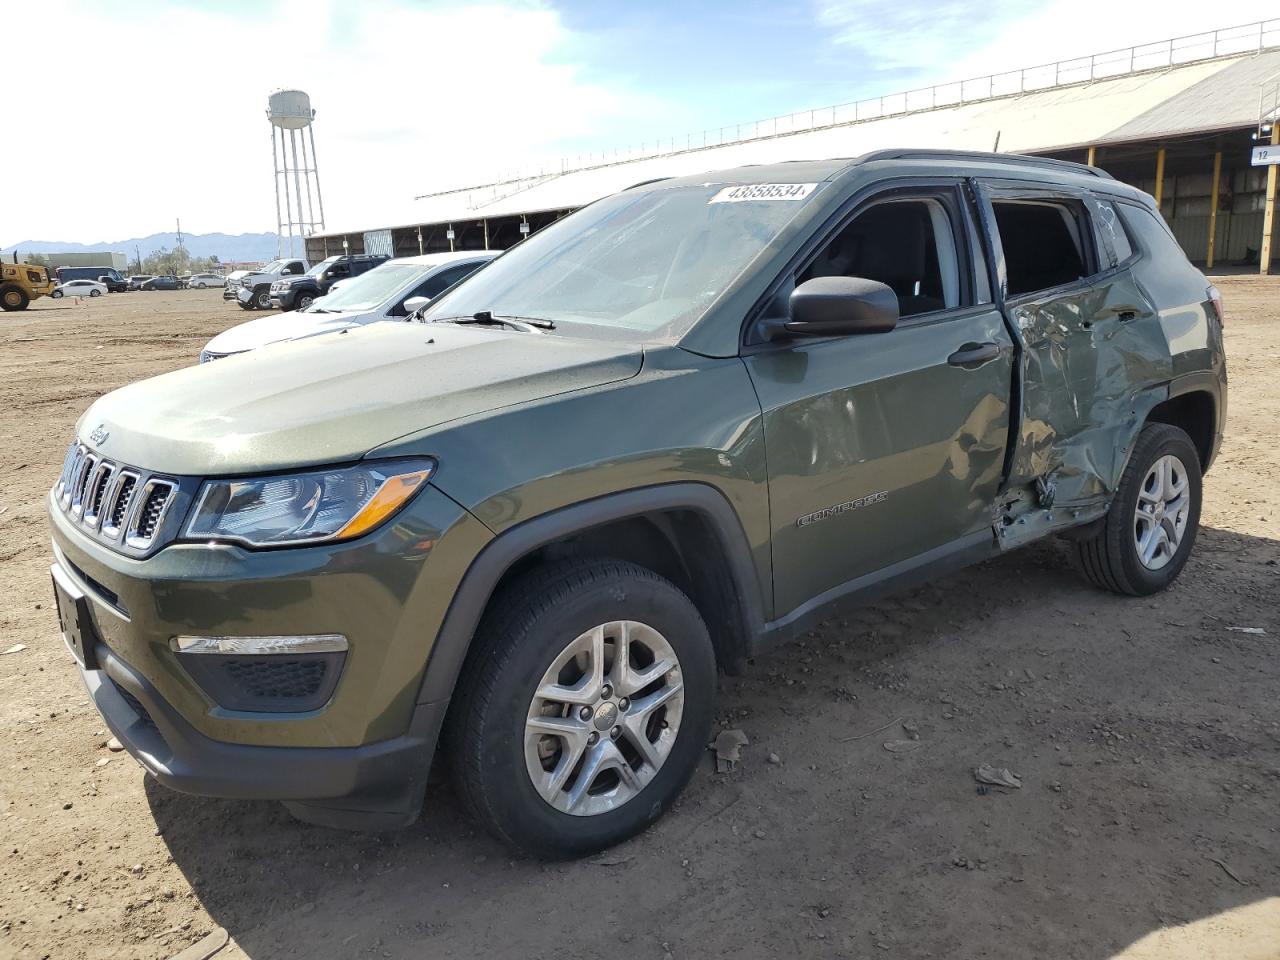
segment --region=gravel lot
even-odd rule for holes
[[[80,413],[102,392],[192,362],[205,339],[248,316],[211,290],[120,294],[78,304],[45,299],[0,320],[0,956],[167,958],[221,926],[235,939],[217,958],[236,957],[734,957],[1249,958],[1280,958],[1280,656],[1280,279],[1223,277],[1231,376],[1229,441],[1208,480],[1201,538],[1184,575],[1166,595],[1141,601],[1096,593],[1071,572],[1061,543],[1042,543],[824,626],[721,684],[721,726],[741,729],[750,741],[735,771],[717,775],[710,757],[681,802],[649,833],[595,860],[553,865],[514,860],[465,821],[446,786],[433,787],[422,822],[396,835],[356,836],[295,824],[278,805],[186,798],[152,783],[126,754],[112,752],[55,627],[43,502]],[[1022,789],[977,789],[972,769],[985,762],[1021,775]]]

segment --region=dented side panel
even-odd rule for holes
[[[1158,313],[1130,277],[1122,271],[1106,279],[1096,278],[1085,288],[1023,301],[1009,307],[1010,318],[1023,346],[1021,362],[1023,382],[1022,420],[1009,476],[1009,486],[1032,483],[1038,478],[1049,478],[1055,489],[1055,503],[1061,508],[1078,508],[1107,502],[1120,477],[1131,441],[1152,408],[1164,398],[1174,366]]]
[[[1089,521],[1105,513],[1122,474],[1130,450],[1151,409],[1167,397],[1174,366],[1164,318],[1134,274],[1142,260],[1117,265],[1111,244],[1100,244],[1093,250],[1096,272],[1085,280],[1006,301],[1005,313],[1018,346],[1016,424],[1002,496],[995,504],[993,522],[1002,547],[1016,546],[1053,531]],[[984,184],[979,187],[980,203],[999,268],[1002,258],[991,201],[1003,197],[1061,197],[1082,201],[1090,215],[1097,209],[1089,194],[994,187]],[[997,268],[997,285],[1003,293],[1006,277]],[[1179,269],[1195,272],[1183,258]]]

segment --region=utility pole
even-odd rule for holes
[[[137,273],[140,274],[142,273],[142,263],[140,253],[140,247],[137,245],[135,245],[135,250],[137,269]]]

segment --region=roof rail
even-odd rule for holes
[[[924,159],[945,159],[1028,166],[1048,167],[1080,174],[1090,175],[1105,179],[1114,179],[1109,173],[1098,168],[1075,162],[1028,155],[991,153],[978,151],[965,151],[938,149],[883,149],[862,155],[854,162],[863,163],[885,160]]]

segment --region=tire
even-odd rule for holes
[[[7,312],[25,310],[30,302],[30,297],[23,288],[15,284],[7,284],[0,287],[0,308]]]
[[[55,290],[50,295],[52,299],[59,299],[64,296],[63,292]]]
[[[522,853],[550,859],[584,856],[622,841],[648,828],[679,795],[703,755],[712,721],[716,680],[714,652],[704,622],[692,602],[673,584],[648,569],[627,562],[583,559],[558,562],[525,575],[494,598],[479,628],[458,684],[445,733],[457,791],[473,817],[498,839]],[[593,717],[589,706],[557,706],[535,693],[591,683],[586,674],[575,680],[563,673],[580,669],[569,650],[585,642],[583,649],[617,650],[622,622],[627,620],[629,673],[619,673],[616,656],[605,674]],[[574,739],[531,731],[527,726],[535,717],[570,725]],[[636,673],[675,659],[675,669],[636,689],[627,680],[645,681]],[[644,736],[656,765],[643,758],[635,737]],[[590,781],[583,780],[589,760],[604,757]],[[550,671],[559,661],[564,664],[559,675]]]
[[[1202,496],[1202,477],[1198,452],[1186,432],[1175,426],[1151,422],[1141,430],[1110,508],[1097,530],[1074,543],[1076,565],[1087,579],[1101,589],[1132,596],[1146,596],[1166,589],[1180,573],[1194,545],[1198,530]],[[1157,478],[1161,487],[1153,486]]]
[[[313,295],[304,293],[299,296],[295,301],[294,308],[292,309],[301,310],[305,309],[308,307],[314,302],[315,298]]]
[[[265,289],[259,292],[254,293],[253,302],[256,309],[267,310],[272,308],[269,291]]]
[[[253,311],[255,307],[252,302],[248,303],[237,301],[236,302],[238,306],[242,309],[246,311]]]
[[[101,291],[97,290],[98,289],[94,289],[90,291],[90,297],[97,297],[101,296]]]

